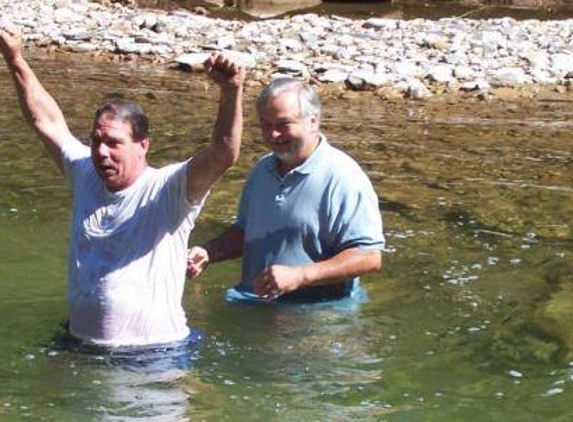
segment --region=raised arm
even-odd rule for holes
[[[2,24],[0,28],[0,51],[5,60],[14,82],[17,92],[22,112],[29,123],[38,134],[61,171],[63,171],[61,153],[63,141],[71,135],[61,111],[54,99],[43,87],[23,57],[22,50],[21,31],[11,24]]]
[[[350,248],[342,251],[333,257],[327,260],[301,266],[294,266],[272,265],[264,270],[255,282],[255,292],[260,296],[270,300],[282,294],[291,292],[301,287],[322,285],[338,283],[349,278],[381,269],[382,263],[382,253],[377,250],[364,250],[357,248]]]
[[[243,254],[244,231],[237,225],[233,225],[218,237],[206,243],[203,247],[195,246],[189,249],[187,260],[187,272],[190,277],[195,278],[199,276],[210,263],[218,262],[238,258]]]
[[[187,179],[187,196],[190,203],[194,204],[200,202],[218,178],[231,166],[238,160],[242,133],[242,100],[243,84],[245,76],[245,69],[225,55],[215,53],[204,63],[210,77],[220,88],[220,96],[218,113],[213,132],[211,143],[194,157],[188,166]]]

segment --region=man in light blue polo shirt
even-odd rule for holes
[[[272,152],[261,159],[248,178],[241,199],[237,221],[220,236],[206,243],[203,247],[195,246],[188,251],[188,274],[196,278],[211,263],[243,257],[241,284],[230,290],[230,296],[262,300],[309,302],[338,299],[352,295],[360,274],[381,269],[384,241],[381,218],[377,197],[367,176],[352,158],[329,144],[326,138],[319,130],[321,111],[320,103],[314,91],[307,83],[291,78],[280,78],[272,82],[261,94],[257,102],[264,140]]]

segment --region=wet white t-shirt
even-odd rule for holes
[[[68,262],[68,297],[71,334],[90,343],[108,346],[145,345],[170,342],[184,339],[189,333],[185,313],[181,303],[185,279],[188,237],[203,204],[190,205],[186,196],[186,177],[187,161],[158,169],[147,168],[134,184],[119,192],[109,192],[97,174],[91,160],[89,148],[74,138],[64,142],[62,156],[65,169],[73,188],[74,204]]]

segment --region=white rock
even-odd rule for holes
[[[553,76],[550,72],[542,69],[534,68],[529,71],[530,76],[531,75],[533,82],[540,84],[554,84],[558,83],[558,79]]]
[[[334,55],[334,57],[338,60],[348,60],[353,58],[355,51],[347,47],[341,47],[343,48],[338,48]]]
[[[463,80],[468,80],[475,77],[476,72],[470,67],[466,66],[458,66],[456,67],[455,67],[453,72],[455,77],[458,79]]]
[[[407,92],[408,97],[412,99],[425,99],[431,97],[433,94],[419,79],[413,78],[407,81],[408,85]]]
[[[431,80],[438,83],[445,84],[450,82],[454,80],[452,69],[450,66],[444,65],[431,66],[427,71],[426,77]]]
[[[391,80],[386,73],[377,73],[372,71],[360,70],[356,70],[349,75],[347,80],[350,85],[354,86],[361,87],[365,85],[371,87],[378,87],[390,84]]]
[[[68,47],[71,51],[81,53],[92,52],[97,50],[97,46],[91,43],[79,42],[81,43],[70,43],[69,42]]]
[[[543,51],[529,51],[531,52],[526,52],[521,56],[526,60],[527,60],[531,68],[538,69],[545,69],[550,66],[550,61],[548,53]]]
[[[393,69],[396,74],[404,78],[421,76],[422,72],[421,68],[413,61],[407,61],[401,62],[396,63]]]
[[[525,72],[522,68],[514,67],[505,67],[497,70],[493,72],[491,76],[492,80],[492,84],[499,86],[506,86],[513,87],[524,84],[529,82],[528,78]]]
[[[332,69],[318,75],[318,79],[322,82],[337,83],[343,82],[347,79],[348,75],[348,72],[336,69]]]
[[[306,65],[300,62],[292,60],[279,60],[276,65],[279,71],[291,73],[299,75],[303,75],[308,74],[308,70]]]
[[[194,69],[203,68],[203,63],[212,55],[209,53],[187,53],[189,54],[184,54],[176,58],[175,62],[184,67],[188,67]]]
[[[386,29],[397,29],[397,21],[392,19],[376,18],[368,18],[363,24],[363,28]]]
[[[292,38],[286,38],[284,39],[280,39],[279,42],[280,45],[290,50],[297,51],[301,49],[302,47],[301,43],[297,40]]]
[[[563,78],[568,76],[573,77],[573,54],[556,54],[551,56],[551,73],[558,78]]]
[[[78,21],[82,19],[82,17],[81,16],[76,14],[73,10],[66,8],[60,8],[55,11],[53,16],[54,22],[61,24],[63,23],[70,22]]]

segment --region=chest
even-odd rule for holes
[[[251,235],[256,236],[271,232],[275,232],[282,229],[294,229],[303,233],[314,233],[319,231],[320,226],[324,224],[328,217],[327,188],[310,175],[304,174],[295,174],[283,179],[271,178],[254,183],[248,187],[245,193],[246,197],[245,206],[246,210],[247,236]]]

